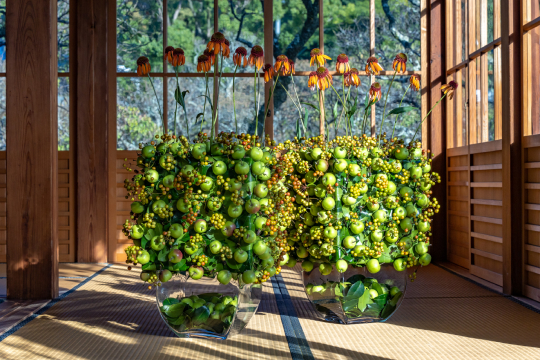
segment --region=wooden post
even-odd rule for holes
[[[273,45],[273,0],[267,0],[263,2],[264,24],[264,33],[265,55],[265,63],[272,64],[274,63]],[[268,101],[267,108],[268,115],[263,120],[265,125],[264,128],[264,133],[269,135],[272,140],[274,137],[274,128],[273,124],[274,116],[274,104],[273,97],[269,100],[270,92],[274,85],[274,81],[270,81],[265,84],[265,102]],[[264,137],[261,142],[261,145],[264,141]]]
[[[523,163],[521,146],[522,138],[521,113],[521,69],[520,0],[501,0],[501,42],[502,92],[502,119],[506,119],[502,123],[502,173],[503,209],[507,209],[503,213],[503,292],[508,295],[521,294],[523,278],[523,204],[523,170],[521,164]]]
[[[432,228],[433,249],[431,252],[434,260],[438,261],[442,261],[446,260],[446,240],[447,236],[446,197],[446,139],[445,102],[449,100],[443,100],[432,112],[429,118],[429,125],[428,127],[430,134],[429,138],[430,142],[428,147],[434,155],[432,166],[433,171],[438,173],[441,177],[441,183],[434,187],[432,197],[436,198],[440,205],[440,212],[436,215],[435,220],[437,225]],[[431,91],[429,105],[429,109],[440,99],[441,95],[440,86],[446,82],[446,69],[444,56],[445,42],[444,32],[445,28],[444,0],[430,0],[430,26],[429,57],[430,55],[429,82]]]
[[[320,50],[324,53],[324,25],[323,6],[324,0],[319,0],[319,46]],[[319,95],[320,122],[320,135],[324,136],[326,131],[325,126],[325,120],[324,97],[324,93],[322,90]]]
[[[77,69],[76,84],[72,85],[77,87],[77,121],[76,140],[77,186],[77,219],[78,241],[77,258],[79,262],[107,262],[108,228],[108,173],[109,135],[108,127],[109,121],[116,121],[109,118],[108,101],[116,101],[108,96],[107,19],[109,0],[87,0],[77,2]]]
[[[7,0],[6,32],[9,49],[7,53],[7,135],[7,298],[12,299],[50,299],[58,296],[58,238],[57,229],[58,199],[57,158],[58,154],[57,133],[57,0]]]

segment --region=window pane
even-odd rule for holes
[[[58,18],[57,18],[58,56],[58,72],[69,72],[69,0],[58,0],[57,9]]]
[[[6,78],[1,76],[0,81],[0,151],[6,150]]]
[[[69,128],[70,123],[69,118],[69,77],[62,77],[58,79],[58,150],[69,150],[69,137],[70,135]]]
[[[296,63],[295,68],[298,71],[307,71],[315,69],[309,67],[310,50],[319,47],[319,27],[318,6],[313,4],[311,1],[283,0],[285,1],[274,1],[274,7],[273,11],[274,21],[274,56],[285,54]]]
[[[527,82],[527,91],[530,95],[527,100],[527,109],[525,109],[525,114],[527,115],[524,135],[533,135],[540,134],[540,51],[540,27],[538,27],[533,29],[524,35],[523,43],[526,50],[526,54],[524,70],[525,70],[523,79]]]
[[[255,45],[261,45],[264,49],[264,15],[261,1],[239,1],[233,2],[225,0],[219,0],[219,28],[230,42],[231,53],[241,46],[248,50],[248,55],[251,48]],[[226,60],[224,71],[234,72],[234,67],[232,57],[229,61]],[[246,68],[239,68],[237,72],[252,72],[252,68],[248,67]]]
[[[168,33],[167,45],[181,48],[185,51],[186,63],[180,72],[196,72],[196,58],[203,53],[211,36],[214,32],[214,11],[213,0],[202,0],[198,1],[186,0],[170,0],[167,2],[168,16]],[[168,71],[173,71],[170,65]]]
[[[212,115],[211,107],[207,99],[205,107],[205,98],[206,82],[205,78],[198,78],[179,78],[179,83],[181,91],[190,91],[185,95],[186,109],[190,131],[189,138],[194,139],[201,130],[202,117],[196,117],[204,111],[204,122],[202,130],[210,134]],[[174,116],[176,108],[176,134],[186,136],[187,130],[184,111],[180,106],[176,107],[176,102],[174,97],[174,93],[176,88],[176,78],[170,78],[168,84],[168,126],[170,134],[174,132]],[[209,77],[208,81],[209,97],[213,102],[213,78]]]
[[[136,61],[139,56],[147,56],[150,60],[153,72],[159,72],[163,70],[163,33],[162,0],[142,0],[138,1],[126,0],[117,0],[117,72],[135,72],[137,68]]]
[[[332,58],[331,70],[335,70],[336,59],[339,54],[344,53],[349,56],[349,61],[352,67],[362,70],[362,66],[370,55],[370,35],[369,0],[358,0],[345,2],[337,1],[331,1],[325,0],[324,5],[324,45],[325,53]]]
[[[297,94],[300,102],[307,102],[318,106],[318,102],[317,91],[312,91],[307,87],[308,77],[304,76],[294,78],[295,85],[283,83],[289,93],[294,99],[294,103],[284,90],[280,86],[276,87],[276,91],[274,99],[275,112],[274,117],[274,138],[278,143],[293,139],[296,134],[297,121],[300,116],[296,106],[298,105]],[[304,109],[307,110],[308,116],[307,127],[308,137],[319,136],[319,114],[312,108],[305,105],[301,104],[302,114],[304,114]],[[302,129],[303,129],[303,125],[299,124]],[[302,136],[305,133],[302,131]]]
[[[464,61],[469,58],[468,57],[468,32],[467,34],[468,26],[468,11],[467,0],[460,0],[461,5],[461,23],[462,45],[462,59],[460,60]]]
[[[395,78],[393,85],[388,96],[388,101],[386,109],[386,114],[396,107],[399,107],[402,98],[404,99],[400,106],[413,106],[419,109],[395,116],[385,117],[383,131],[386,132],[387,136],[391,138],[395,121],[396,124],[394,136],[405,139],[405,144],[414,139],[413,136],[418,128],[422,119],[420,110],[421,106],[421,97],[420,93],[409,89],[404,97],[405,92],[409,86],[409,76],[400,76]],[[382,96],[381,100],[376,106],[376,122],[377,134],[379,133],[383,114],[386,95],[391,82],[392,77],[388,76],[380,77],[376,79],[380,84],[382,88]],[[415,139],[421,139],[421,128],[416,135]]]
[[[236,118],[238,126],[238,133],[247,133],[254,134],[255,128],[255,106],[253,78],[235,78],[235,85]],[[234,117],[234,113],[232,93],[232,78],[224,78],[220,87],[219,114],[219,131],[236,131]],[[258,121],[258,135],[261,136],[264,128],[264,88],[263,81],[261,78],[260,91],[260,95],[257,100],[260,105],[260,110]]]
[[[489,141],[495,140],[495,97],[494,74],[494,50],[492,50],[487,53],[488,69],[488,91],[487,95],[488,113],[489,135]]]
[[[134,150],[139,148],[139,143],[148,141],[152,139],[153,135],[162,133],[162,123],[159,111],[162,106],[162,78],[152,78],[156,90],[159,98],[159,105],[156,99],[148,78],[117,78],[117,146],[118,150]]]
[[[370,80],[368,76],[360,76],[361,84],[358,88],[354,87],[343,89],[342,81],[343,77],[337,75],[333,77],[334,81],[334,86],[341,99],[349,98],[348,105],[351,109],[356,98],[356,101],[358,110],[351,119],[350,127],[352,128],[353,135],[361,135],[364,127],[366,132],[370,134],[370,118],[364,121],[364,108],[365,98],[368,93],[370,86]],[[331,88],[325,92],[325,113],[327,132],[331,138],[348,134],[349,125],[342,111],[343,107],[341,101],[333,90]]]
[[[6,0],[0,0],[0,72],[5,72],[6,70],[6,13]],[[5,141],[4,143],[4,150],[5,148]],[[5,100],[5,95],[3,99]]]
[[[494,0],[475,0],[475,10],[476,14],[475,18],[476,24],[476,50],[484,46],[493,41],[494,29]]]
[[[420,2],[400,0],[399,1],[381,0],[376,0],[376,34],[375,38],[376,48],[376,56],[380,58],[383,68],[391,69],[392,62],[397,53],[404,53],[409,57],[407,69],[414,70],[420,70],[421,64],[420,23]]]

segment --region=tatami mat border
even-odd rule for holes
[[[62,294],[56,298],[51,300],[32,314],[3,333],[0,337],[0,342],[17,331],[18,330],[42,314],[54,305],[63,299],[100,274],[107,269],[113,265],[108,263],[106,266],[98,271],[94,274],[88,277],[83,281],[75,286],[71,289]]]

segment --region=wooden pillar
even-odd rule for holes
[[[9,49],[7,53],[7,135],[7,298],[12,299],[50,299],[58,296],[58,247],[57,224],[58,205],[57,158],[57,30],[56,26],[57,0],[7,0],[6,32]]]
[[[507,209],[503,213],[503,293],[510,295],[521,294],[523,278],[523,198],[523,187],[522,150],[521,146],[522,136],[521,111],[521,65],[520,0],[501,0],[501,37],[502,97],[502,119],[506,119],[502,123],[502,169],[503,209]]]
[[[436,225],[432,227],[432,252],[433,260],[440,261],[446,260],[446,240],[447,236],[446,197],[446,134],[445,103],[450,100],[443,100],[432,112],[428,119],[429,143],[428,147],[435,156],[433,159],[432,170],[440,175],[442,181],[434,187],[432,197],[436,198],[440,205],[440,211],[435,217]],[[445,27],[444,0],[430,0],[429,45],[430,66],[429,67],[429,86],[430,90],[429,109],[441,98],[441,85],[446,82],[445,49]]]
[[[273,0],[267,0],[263,2],[264,24],[265,63],[272,64],[274,63],[273,44]],[[275,85],[273,80],[265,84],[265,101],[268,101],[267,109],[268,113],[265,119],[264,133],[269,135],[272,140],[274,137],[274,103],[273,96],[269,101],[269,96],[273,86]],[[261,144],[263,143],[264,139],[262,139]]]
[[[109,119],[108,102],[116,100],[109,98],[108,93],[107,20],[109,0],[86,0],[77,2],[76,6],[77,18],[77,70],[76,81],[77,95],[76,99],[77,115],[76,140],[77,186],[77,221],[78,239],[77,258],[79,262],[107,262],[107,247],[108,199],[109,195],[107,169],[108,171],[109,133],[108,129]]]
[[[320,50],[324,53],[324,27],[323,0],[319,0],[319,46]],[[324,92],[320,91],[319,95],[319,99],[320,119],[319,118],[320,135],[325,135],[325,132],[329,130],[325,129],[325,125],[326,121],[325,117],[324,98]],[[329,135],[326,135],[326,138],[329,138]]]

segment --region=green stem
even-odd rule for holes
[[[233,111],[234,115],[235,127],[236,134],[238,134],[238,127],[236,114],[235,101],[235,77],[238,67],[238,65],[236,65],[233,77],[233,87],[232,91],[233,99]]]
[[[217,120],[218,111],[219,95],[219,89],[223,72],[223,54],[221,51],[220,68],[220,75],[218,81],[217,91],[216,98],[216,102],[214,105],[214,115],[212,120],[211,139],[211,146],[214,139],[215,131],[215,124]],[[214,82],[215,84],[217,73],[217,67],[215,63],[214,76]]]
[[[261,141],[264,142],[264,133],[265,129],[266,119],[268,115],[270,99],[271,99],[273,95],[278,82],[279,76],[279,72],[278,72],[274,85],[267,101],[265,105],[264,117],[263,122],[263,128],[262,137]]]
[[[257,136],[258,130],[258,116],[257,97],[257,68],[255,64],[254,71],[254,95],[255,115],[256,121],[255,134],[253,135]]]
[[[202,132],[204,122],[205,118],[205,111],[207,99],[209,97],[208,80],[208,74],[209,73],[205,72],[205,99],[203,107],[203,116],[201,121],[200,132]]]
[[[158,110],[162,121],[162,124],[163,134],[165,134],[165,126],[162,112],[159,99],[152,80],[149,74],[148,73],[148,77],[150,81],[151,85],[155,95],[158,106]]]
[[[379,146],[380,144],[381,136],[383,131],[383,127],[385,118],[385,113],[388,99],[389,93],[393,84],[397,71],[394,71],[394,73],[386,95],[384,107],[383,111],[383,115],[382,119],[381,126],[379,134]]]
[[[177,112],[178,100],[177,102],[175,98],[175,106],[174,119],[173,130],[175,136],[176,134],[176,126]],[[178,71],[177,67],[172,66],[175,71],[176,76],[177,88],[176,88],[180,93],[181,94],[179,87],[178,75]]]
[[[430,114],[435,107],[446,97],[447,93],[445,93],[437,102],[424,117],[419,125],[416,130],[411,141],[414,141],[414,139],[416,136],[424,121]]]
[[[400,101],[399,107],[401,107],[403,101],[407,93],[411,86],[412,85],[409,85]],[[393,138],[397,121],[398,115],[399,114],[396,114],[393,127],[392,136],[391,134],[391,139]]]

